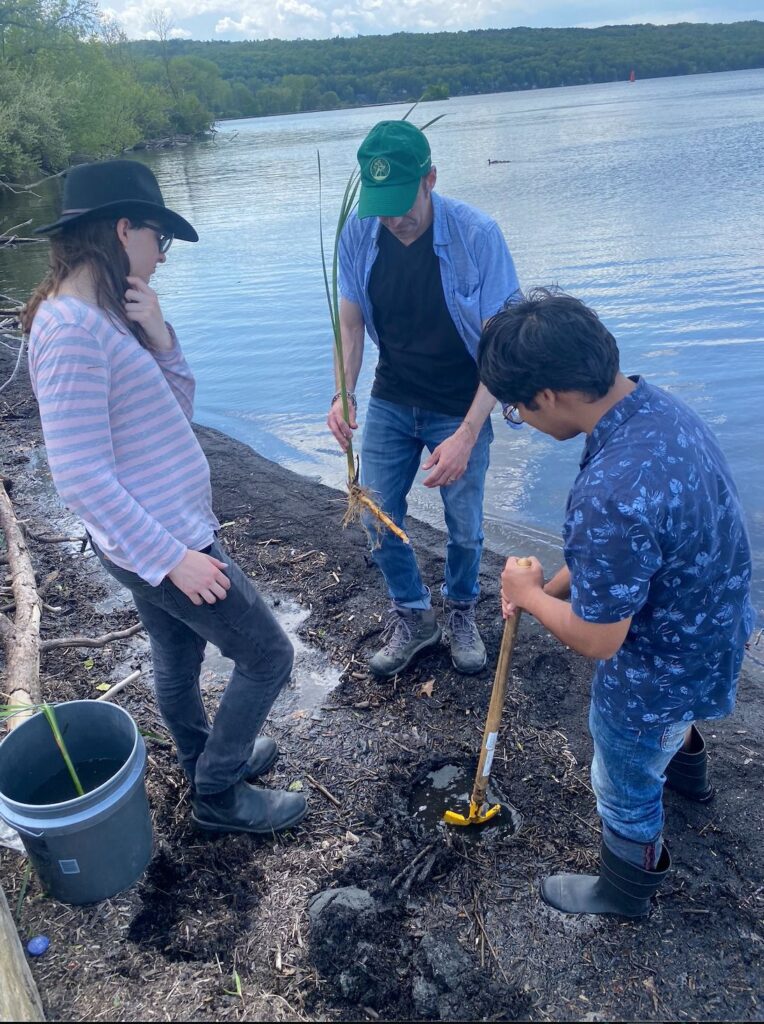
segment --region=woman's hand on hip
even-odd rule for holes
[[[203,552],[188,550],[179,564],[166,577],[196,605],[211,604],[226,597],[231,584],[230,580],[223,571],[227,564]]]

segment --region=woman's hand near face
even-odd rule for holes
[[[164,319],[157,295],[143,279],[129,274],[127,281],[130,286],[125,293],[125,311],[128,319],[141,325],[146,333],[149,342],[152,348],[157,351],[170,351],[173,346],[173,340]]]

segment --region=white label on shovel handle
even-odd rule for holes
[[[483,769],[483,777],[487,778],[490,774],[496,746],[498,734],[497,732],[493,732],[488,735],[486,742],[486,757]]]

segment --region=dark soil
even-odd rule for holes
[[[764,869],[762,850],[762,673],[749,659],[741,685],[738,711],[729,720],[705,726],[717,796],[709,806],[695,806],[668,792],[666,836],[674,867],[647,921],[565,917],[547,908],[539,898],[539,879],[548,872],[595,868],[600,830],[589,782],[590,742],[586,726],[590,667],[525,616],[520,628],[493,777],[523,818],[519,830],[486,830],[479,842],[466,842],[459,830],[425,829],[409,812],[410,789],[428,767],[445,761],[475,764],[502,630],[497,598],[500,556],[485,553],[478,619],[489,653],[488,669],[469,680],[454,673],[445,646],[391,684],[372,680],[364,666],[382,631],[386,609],[384,591],[359,529],[341,530],[344,496],[265,461],[249,448],[209,429],[198,430],[211,464],[216,508],[225,545],[276,604],[292,598],[310,611],[300,636],[341,669],[341,681],[319,712],[301,705],[300,681],[279,699],[267,727],[283,751],[267,785],[303,784],[310,799],[310,814],[294,835],[270,839],[201,835],[190,826],[188,792],[152,699],[147,644],[141,635],[100,648],[62,648],[42,655],[43,692],[50,701],[97,696],[96,687],[141,666],[148,671],[116,698],[149,734],[148,792],[155,828],[156,856],[142,880],[128,892],[96,906],[68,907],[45,897],[33,876],[22,899],[24,860],[7,849],[0,854],[5,891],[24,940],[40,932],[51,937],[50,950],[31,965],[50,1020],[354,1020],[358,1019],[619,1020],[755,1020],[761,1018]],[[46,582],[43,636],[97,635],[132,624],[136,615],[78,543],[48,543],[38,538],[82,532],[50,494],[34,400],[25,378],[1,395],[2,463],[19,517],[27,521],[39,583]],[[409,524],[425,579],[435,589],[441,580],[445,537],[421,522]],[[222,681],[218,677],[204,687],[212,711]],[[0,382],[10,374],[9,354],[2,350]],[[335,891],[307,912],[311,899],[329,888]]]

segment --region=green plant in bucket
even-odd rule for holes
[[[84,795],[84,790],[68,751],[56,718],[54,707],[46,703],[38,705],[0,705],[0,720],[5,720],[23,712],[34,710],[42,712],[51,729],[55,741],[60,751],[78,796]]]

